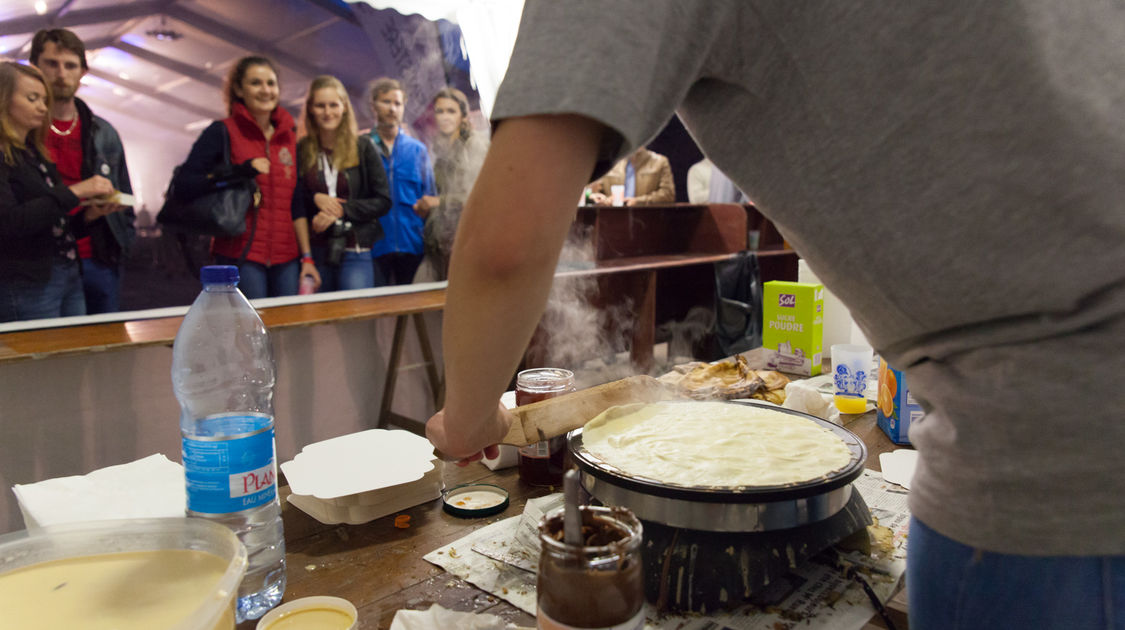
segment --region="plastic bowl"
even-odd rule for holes
[[[354,604],[345,599],[331,596],[310,596],[288,602],[271,610],[259,620],[255,630],[292,630],[305,627],[328,628],[335,630],[353,630],[358,622],[358,612]]]
[[[32,533],[22,531],[0,536],[0,602],[5,601],[3,583],[10,572],[47,562],[118,553],[185,550],[201,551],[219,557],[226,567],[219,579],[207,578],[211,584],[200,588],[199,603],[188,602],[185,615],[161,621],[161,626],[170,630],[232,630],[235,626],[234,607],[238,589],[247,567],[247,552],[234,533],[222,525],[195,518],[167,518],[102,521],[41,528]],[[131,611],[147,604],[148,611],[159,610],[160,593],[145,592],[154,580],[136,578],[135,574],[111,585],[113,594],[121,597],[103,598],[96,604],[80,611],[88,616],[82,627],[96,627],[109,598],[116,600],[116,610]],[[55,628],[62,622],[56,617],[71,607],[62,595],[66,590],[63,583],[56,587],[60,601],[48,607],[40,606],[35,612],[41,623],[30,627]],[[20,606],[34,606],[31,600],[16,598],[9,592],[5,616],[11,618],[8,611],[20,612]]]

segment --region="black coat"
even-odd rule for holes
[[[70,217],[68,212],[79,204],[79,199],[64,185],[55,165],[40,158],[34,150],[14,150],[17,164],[9,165],[0,156],[0,282],[22,281],[36,284],[47,283],[57,248],[52,229],[63,224],[77,237],[86,236],[87,230],[82,212]]]
[[[345,217],[353,223],[357,245],[367,248],[383,237],[383,230],[378,219],[389,211],[391,204],[388,181],[382,162],[370,137],[361,135],[357,140],[358,165],[344,170],[344,174],[348,187],[348,198],[343,207]],[[306,175],[300,174],[292,203],[292,219],[306,218],[310,220],[319,213],[314,200],[315,191],[307,185]],[[325,185],[323,172],[318,169],[317,174],[321,187]],[[298,155],[302,155],[301,148],[306,139],[302,139],[298,144]],[[315,240],[318,236],[310,229],[310,234]]]
[[[82,153],[81,178],[84,180],[98,174],[109,179],[116,190],[129,194],[133,192],[121,140],[115,129],[105,120],[94,115],[82,100],[76,98],[75,103],[81,123],[81,134]],[[135,238],[135,208],[128,207],[120,211],[110,214],[91,222],[88,227],[94,259],[109,266],[119,265],[127,257]]]

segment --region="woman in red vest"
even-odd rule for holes
[[[215,263],[237,265],[240,270],[240,290],[249,298],[295,295],[298,291],[299,250],[291,214],[291,204],[297,179],[296,158],[296,131],[294,118],[279,105],[280,91],[276,67],[269,59],[257,56],[241,58],[227,77],[225,93],[229,117],[213,123],[201,134],[175,178],[176,190],[188,196],[203,195],[218,182],[232,182],[255,178],[261,192],[261,201],[257,211],[247,212],[247,230],[239,237],[215,237],[212,246]],[[230,165],[224,162],[225,136],[230,137]]]

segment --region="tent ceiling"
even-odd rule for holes
[[[265,54],[280,64],[283,104],[297,114],[309,82],[317,74],[334,74],[349,88],[361,127],[371,125],[371,113],[363,105],[365,83],[381,73],[370,40],[348,4],[339,0],[93,0],[11,0],[0,7],[0,55],[26,60],[34,33],[41,28],[63,27],[72,30],[85,42],[90,69],[79,95],[97,108],[109,108],[177,131],[194,133],[206,121],[224,116],[221,88],[226,73],[241,56],[254,53]],[[183,37],[160,39],[148,32],[159,30],[175,31]]]

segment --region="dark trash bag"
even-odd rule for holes
[[[714,263],[716,293],[715,314],[715,340],[723,356],[729,356],[762,346],[762,288],[757,257],[753,251],[741,251],[732,259]]]

